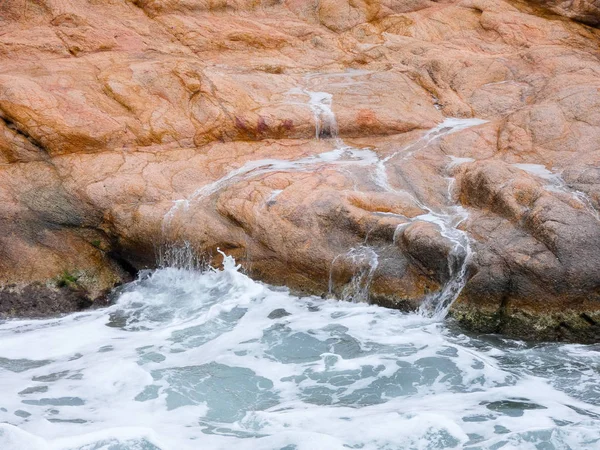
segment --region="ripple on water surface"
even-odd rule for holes
[[[0,449],[114,450],[221,449],[422,449],[458,448],[477,449],[563,449],[600,448],[600,347],[550,344],[536,346],[494,337],[473,338],[431,319],[365,304],[293,297],[286,291],[256,283],[237,271],[233,261],[227,258],[224,271],[196,272],[165,268],[126,287],[114,307],[45,321],[10,321],[0,324],[0,380],[3,395],[0,401]]]

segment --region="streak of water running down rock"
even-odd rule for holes
[[[514,164],[514,166],[531,174],[548,182],[545,188],[551,191],[558,192],[566,194],[570,196],[583,206],[596,220],[600,221],[600,212],[593,205],[592,201],[586,193],[576,190],[567,185],[560,173],[556,173],[547,169],[544,165],[536,164],[518,163],[520,164]]]
[[[174,201],[172,206],[163,219],[163,235],[166,235],[173,219],[178,211],[186,211],[192,202],[205,198],[222,189],[233,182],[267,173],[286,171],[303,171],[320,164],[337,164],[344,165],[348,164],[371,165],[378,161],[377,155],[369,149],[359,149],[348,146],[339,138],[339,132],[336,118],[332,108],[333,96],[329,92],[314,91],[299,87],[291,90],[287,93],[294,97],[307,97],[307,101],[303,103],[289,99],[288,104],[307,105],[313,113],[315,124],[315,139],[333,138],[335,148],[331,151],[295,160],[268,159],[251,161],[230,172],[223,177],[198,189],[188,198]],[[352,71],[339,74],[311,74],[307,76],[307,80],[319,76],[352,77],[369,73],[364,71]]]
[[[325,92],[317,92],[299,88],[289,90],[289,94],[298,95],[298,94],[308,96],[309,99],[308,104],[312,111],[313,111],[315,123],[315,139],[332,138],[337,139],[339,131],[336,119],[332,109],[333,94]]]
[[[362,247],[352,248],[346,253],[335,257],[331,264],[329,280],[329,293],[331,296],[334,292],[334,287],[333,274],[337,264],[349,263],[354,267],[354,271],[350,281],[343,288],[340,295],[341,299],[346,301],[361,302],[368,302],[370,286],[374,274],[379,264],[379,259],[377,253],[371,248],[367,246],[360,246]]]
[[[423,300],[419,309],[420,313],[438,319],[444,319],[451,305],[461,292],[467,281],[469,257],[472,255],[468,235],[457,227],[468,217],[467,211],[459,205],[449,205],[438,210],[433,209],[416,197],[411,195],[416,205],[427,212],[410,220],[410,222],[420,221],[431,222],[438,226],[442,235],[452,243],[452,250],[449,254],[447,263],[450,278],[439,292],[429,295]],[[386,164],[395,158],[400,158],[403,162],[436,140],[457,132],[486,123],[486,121],[479,119],[467,119],[447,118],[442,123],[425,133],[419,140],[381,160],[377,162],[374,178],[376,183],[387,192],[400,193],[390,183],[387,175]],[[393,236],[395,241],[407,224],[400,224]],[[452,180],[450,179],[448,189],[450,198],[451,192]],[[454,159],[451,164],[457,164]]]
[[[288,93],[297,101],[297,97],[305,97],[307,106],[311,109],[314,115],[316,139],[331,138],[335,147],[332,151],[295,160],[270,159],[250,161],[219,179],[196,190],[189,198],[176,201],[163,220],[163,233],[165,234],[177,212],[187,210],[192,202],[196,202],[217,192],[233,183],[266,173],[279,172],[306,171],[322,165],[332,166],[339,165],[361,165],[374,167],[373,177],[376,184],[387,192],[400,194],[389,182],[385,165],[397,157],[401,162],[406,160],[435,141],[451,134],[485,123],[485,120],[449,118],[425,133],[419,140],[381,160],[373,150],[350,147],[340,138],[336,118],[332,108],[333,95],[329,93],[320,91],[312,91],[299,86]],[[448,256],[448,263],[449,280],[438,293],[428,296],[422,303],[420,310],[422,314],[443,319],[452,303],[457,297],[467,281],[467,268],[471,251],[467,235],[457,228],[467,217],[467,212],[460,206],[450,205],[439,210],[434,210],[413,195],[409,194],[416,205],[428,213],[413,218],[411,222],[424,221],[433,223],[440,229],[441,235],[452,243],[452,250]],[[364,247],[350,249],[347,253],[339,255],[331,262],[329,294],[333,291],[332,276],[335,262],[347,261],[355,265],[355,272],[349,284],[342,289],[342,298],[357,301],[368,301],[369,286],[378,265],[376,250]],[[395,237],[406,224],[399,226]],[[355,74],[343,74],[349,78]],[[452,180],[447,188],[450,192]]]

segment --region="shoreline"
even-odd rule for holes
[[[584,344],[593,344],[600,341],[600,310],[594,311],[587,309],[577,310],[565,308],[556,308],[542,312],[522,309],[497,308],[477,301],[469,303],[462,295],[452,305],[445,320],[452,320],[461,330],[477,335],[493,335],[505,338],[521,340],[532,343],[547,343],[558,342]],[[92,297],[84,287],[66,286],[59,287],[50,283],[37,283],[3,286],[0,290],[0,320],[15,320],[26,319],[41,320],[55,318],[83,311],[104,308],[113,305],[117,291],[138,278],[134,278]],[[395,299],[378,296],[368,303],[385,308],[399,310],[407,314],[418,312],[418,303],[413,300],[399,302]],[[313,295],[325,298],[325,294],[320,295],[295,289],[289,289],[293,294],[299,296]],[[335,298],[340,301],[348,301],[343,299]],[[595,303],[588,301],[588,306]]]

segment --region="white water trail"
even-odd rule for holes
[[[335,140],[336,146],[339,148],[347,147],[339,137],[339,129],[336,117],[333,111],[333,94],[324,91],[314,90],[320,87],[306,87],[314,85],[318,86],[325,81],[328,87],[356,87],[363,83],[354,79],[356,77],[368,75],[372,73],[371,71],[350,69],[344,72],[330,73],[310,73],[303,77],[303,86],[291,89],[287,94],[295,97],[299,95],[308,97],[308,102],[304,103],[293,101],[288,101],[287,104],[306,105],[313,111],[315,126],[315,137],[317,140],[330,138]]]
[[[444,137],[464,130],[473,127],[487,123],[485,120],[474,118],[465,119],[455,118],[446,118],[443,122],[426,132],[423,136],[413,143],[379,161],[374,175],[375,181],[379,186],[387,190],[394,191],[389,182],[387,174],[386,165],[389,161],[401,155],[402,160],[406,160],[420,150],[424,149],[433,142]]]
[[[317,140],[329,138],[338,139],[339,131],[335,115],[332,109],[333,95],[327,92],[315,91],[311,91],[304,88],[295,88],[288,91],[288,95],[296,95],[307,96],[308,100],[307,104],[313,112],[315,125],[315,137]],[[295,103],[300,105],[303,103]]]
[[[327,92],[310,90],[304,86],[289,90],[288,95],[307,97],[307,103],[287,102],[294,104],[306,104],[313,112],[315,124],[315,139],[332,138],[336,149],[327,152],[295,160],[268,159],[251,161],[236,169],[231,171],[221,178],[198,189],[187,199],[176,201],[171,209],[165,216],[163,223],[163,230],[169,227],[176,213],[181,210],[185,211],[194,202],[207,197],[233,183],[266,173],[288,171],[299,171],[310,170],[319,165],[356,165],[375,166],[374,178],[377,185],[389,192],[400,193],[390,185],[385,164],[400,154],[404,161],[434,141],[449,135],[487,122],[479,119],[469,119],[447,118],[440,124],[428,131],[414,143],[381,160],[373,150],[354,148],[346,145],[339,136],[339,129],[333,109],[333,95]],[[432,222],[439,226],[442,235],[453,243],[453,249],[448,258],[448,268],[451,276],[438,295],[428,297],[423,303],[420,312],[442,319],[466,283],[468,262],[471,252],[468,238],[465,233],[455,227],[466,218],[466,211],[458,206],[450,206],[441,211],[435,211],[415,197],[411,196],[417,206],[428,212],[414,219]],[[344,255],[338,255],[332,263],[330,270],[330,294],[332,290],[331,279],[334,264],[339,258],[343,258],[356,265],[355,274],[348,285],[342,290],[342,297],[348,300],[353,292],[359,302],[368,299],[368,289],[378,264],[377,255],[366,258],[370,263],[366,271],[361,265],[364,260],[364,251],[352,248]],[[364,73],[329,74],[328,76],[350,78]],[[308,83],[319,77],[319,74],[312,74],[305,77]],[[394,243],[403,227],[401,224],[394,234]],[[265,204],[271,204],[275,197],[271,195]]]
[[[379,259],[377,254],[371,247],[365,246],[351,248],[348,252],[339,255],[334,258],[330,266],[329,287],[329,293],[331,297],[335,293],[334,272],[336,267],[336,263],[345,264],[350,264],[353,268],[353,273],[349,282],[344,285],[339,296],[343,301],[362,302],[369,303],[370,290],[370,286],[375,272],[379,264]]]
[[[162,228],[163,236],[167,236],[174,219],[179,212],[185,213],[192,203],[208,197],[235,182],[268,173],[281,172],[306,171],[320,165],[374,165],[378,160],[377,154],[368,149],[358,149],[347,145],[339,137],[339,131],[336,118],[332,108],[333,95],[327,92],[313,91],[300,87],[289,90],[288,95],[308,97],[307,102],[303,103],[288,101],[287,104],[307,105],[313,113],[315,124],[315,136],[316,140],[331,138],[334,143],[334,150],[295,160],[284,160],[275,158],[251,161],[247,162],[240,167],[229,172],[224,176],[197,189],[188,198],[175,200],[172,207],[168,210],[163,219]],[[337,77],[350,78],[368,73],[364,71],[351,71],[337,74],[326,74],[330,77]],[[318,76],[318,74],[310,74],[305,78],[309,80]]]
[[[337,148],[331,151],[291,161],[274,159],[251,161],[232,171],[223,177],[198,189],[187,199],[177,201],[165,217],[165,222],[169,223],[177,210],[186,210],[192,202],[205,198],[234,182],[270,172],[311,170],[320,165],[360,165],[375,167],[374,177],[377,184],[386,191],[394,193],[401,193],[391,186],[387,178],[386,163],[399,154],[405,160],[437,139],[486,122],[478,119],[463,119],[449,118],[423,135],[418,141],[384,159],[379,159],[376,153],[367,149],[358,149],[346,146],[340,138],[334,135]],[[457,297],[467,281],[467,266],[471,251],[468,238],[464,232],[455,228],[466,219],[467,212],[460,206],[449,206],[440,211],[435,211],[412,195],[415,205],[428,212],[411,220],[420,220],[434,223],[440,228],[441,234],[452,242],[453,250],[449,256],[448,266],[451,277],[439,293],[428,297],[421,308],[422,313],[438,318],[443,319],[452,303]],[[378,264],[371,265],[367,272],[358,262],[355,248],[346,253],[348,260],[357,264],[355,274],[349,284],[342,292],[342,298],[350,298],[350,292],[355,292],[360,302],[368,298],[368,289]],[[338,130],[333,113],[327,96],[314,93],[312,97],[308,94],[314,107],[316,123],[326,118],[329,129]],[[400,231],[407,224],[403,224],[398,227],[394,236],[395,242]],[[457,260],[463,263],[457,265]],[[340,254],[337,258],[345,256]]]
[[[268,159],[251,161],[246,163],[241,167],[230,172],[223,177],[202,187],[194,192],[187,201],[192,202],[205,198],[231,184],[231,183],[268,173],[277,172],[298,172],[310,170],[320,165],[371,165],[378,160],[376,153],[367,149],[357,149],[349,147],[341,147],[330,151],[307,157],[293,160]]]
[[[411,196],[415,204],[428,213],[413,218],[407,223],[400,224],[394,234],[394,243],[396,243],[400,235],[409,224],[418,221],[424,221],[436,224],[440,230],[441,235],[452,243],[452,250],[449,254],[447,263],[449,275],[449,279],[438,293],[429,295],[423,300],[419,309],[420,314],[442,321],[446,316],[452,304],[460,294],[467,282],[468,266],[472,253],[468,235],[457,227],[469,217],[467,211],[459,205],[447,206],[437,211],[430,207],[412,194]],[[427,132],[417,141],[379,161],[374,174],[375,183],[386,191],[394,193],[400,192],[391,185],[388,178],[386,164],[394,158],[399,157],[404,161],[411,157],[417,152],[425,148],[434,141],[469,128],[488,122],[480,119],[469,119],[447,118],[440,124]],[[470,158],[461,158],[451,157],[451,162],[448,168],[461,163],[470,161]],[[451,190],[454,179],[450,179],[448,189],[449,202],[452,196]]]
[[[453,245],[447,257],[448,279],[438,292],[427,295],[422,301],[419,308],[419,314],[438,320],[444,320],[452,304],[457,299],[468,280],[468,267],[472,252],[468,235],[457,227],[469,217],[467,211],[460,206],[445,207],[445,212],[434,212],[425,205],[419,205],[430,212],[411,219],[409,223],[399,225],[394,234],[395,243],[403,230],[411,223],[418,221],[430,222],[438,226],[441,235]]]
[[[600,221],[600,212],[595,208],[593,203],[589,196],[583,192],[572,188],[565,182],[560,173],[556,173],[548,169],[543,165],[539,164],[520,163],[512,165],[539,178],[548,182],[545,186],[547,190],[566,194],[570,196],[583,206],[589,214],[591,214],[596,220]]]
[[[174,219],[178,213],[186,213],[192,204],[208,197],[233,184],[243,180],[253,178],[263,174],[279,172],[300,172],[309,171],[321,166],[371,166],[378,161],[377,154],[370,149],[358,149],[346,146],[339,146],[333,150],[295,160],[268,159],[249,161],[240,167],[229,172],[224,176],[197,189],[188,198],[176,200],[163,218],[162,229],[163,236],[168,236]],[[271,196],[266,203],[272,202],[277,196]],[[281,194],[280,190],[277,195]]]

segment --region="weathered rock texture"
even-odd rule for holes
[[[450,286],[446,301],[461,292],[451,311],[460,322],[474,330],[528,337],[590,341],[600,337],[600,31],[572,20],[598,25],[598,2],[519,2],[496,0],[372,0],[0,0],[0,283],[5,285],[0,301],[13,306],[29,289],[55,299],[56,284],[72,285],[75,298],[98,298],[137,268],[153,266],[164,250],[184,243],[218,264],[217,248],[235,256],[254,277],[305,292],[371,299],[383,305],[411,309]]]

